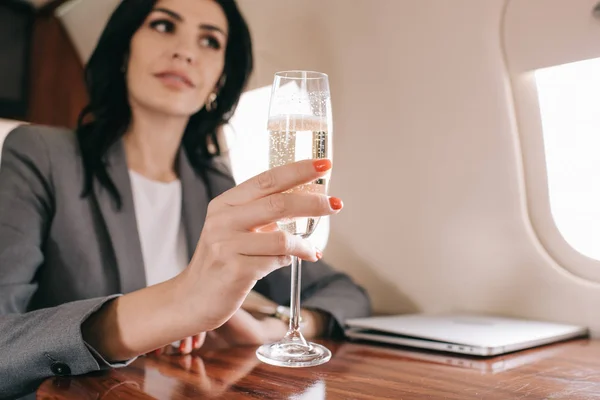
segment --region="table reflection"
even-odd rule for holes
[[[317,373],[303,371],[302,378],[291,383],[289,378],[301,372],[297,369],[279,368],[263,364],[255,357],[255,347],[242,347],[211,351],[184,356],[164,355],[150,355],[140,358],[124,370],[114,370],[72,378],[53,378],[45,384],[50,384],[54,399],[143,399],[161,399],[170,400],[196,398],[219,398],[226,399],[252,397],[271,399],[317,400],[326,398],[326,383]],[[244,379],[252,373],[254,379]],[[50,389],[43,386],[41,391]]]
[[[142,357],[126,368],[67,379],[51,379],[46,381],[37,393],[39,399],[65,400],[70,399],[155,399],[182,400],[195,398],[248,399],[343,400],[357,398],[372,400],[387,398],[438,398],[503,400],[513,398],[566,398],[563,393],[569,393],[569,400],[590,399],[600,393],[600,341],[585,339],[556,344],[491,358],[459,357],[455,355],[413,350],[405,348],[350,342],[324,342],[334,355],[329,363],[313,368],[280,368],[260,363],[255,357],[255,347],[211,350],[194,356],[181,357],[175,356]]]

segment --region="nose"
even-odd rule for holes
[[[188,64],[192,64],[194,61],[194,57],[191,53],[184,51],[178,50],[173,53],[172,58],[178,60],[182,61]]]
[[[177,62],[182,62],[189,65],[195,64],[198,60],[197,47],[197,31],[192,35],[182,30],[179,34],[172,36],[172,41],[169,42],[172,59]]]

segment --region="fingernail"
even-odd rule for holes
[[[322,259],[323,257],[323,253],[319,250],[316,251],[316,256],[318,260]]]
[[[317,172],[323,172],[329,170],[332,166],[332,162],[328,159],[318,159],[313,162],[313,166]]]
[[[330,197],[329,199],[330,205],[333,210],[341,210],[343,207],[343,203],[341,199],[334,197]]]
[[[192,342],[192,348],[195,349],[198,347],[199,342],[199,338],[197,337],[193,337]]]
[[[183,340],[180,343],[178,350],[179,350],[179,353],[184,353],[185,349],[185,342],[187,341]]]

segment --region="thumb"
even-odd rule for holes
[[[202,333],[193,336],[192,339],[192,348],[193,350],[197,350],[201,348],[204,343],[206,339],[206,332],[202,332]]]

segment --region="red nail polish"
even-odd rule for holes
[[[333,210],[341,210],[343,207],[343,203],[341,199],[334,197],[330,197],[329,199],[330,205]]]
[[[319,250],[316,251],[316,256],[318,260],[322,259],[323,257],[323,253]]]
[[[184,353],[185,347],[185,340],[182,340],[179,345],[179,349],[178,347],[179,353]]]
[[[318,172],[324,172],[332,168],[332,162],[328,159],[318,159],[313,162],[314,169]]]
[[[193,337],[192,342],[192,348],[195,349],[198,347],[199,343],[199,338],[197,337]]]

